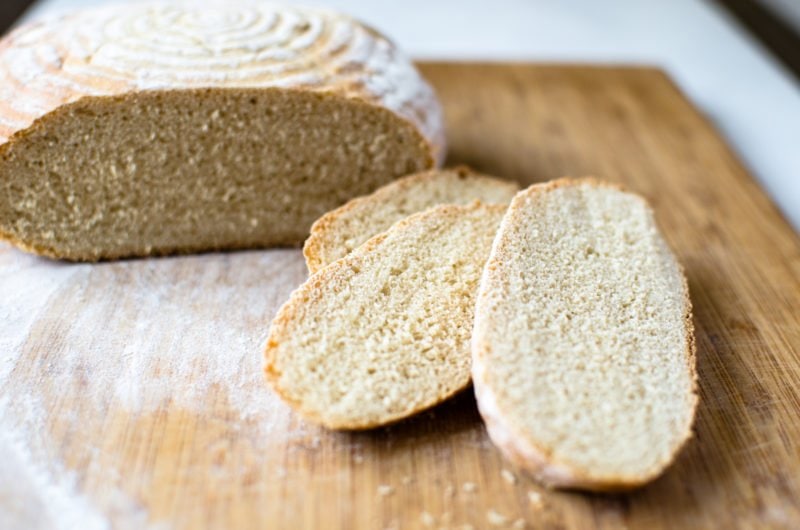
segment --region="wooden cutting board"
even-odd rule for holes
[[[303,423],[266,388],[261,379],[261,349],[272,314],[306,275],[298,250],[273,250],[85,265],[56,264],[0,246],[0,528],[23,528],[397,528],[800,528],[800,240],[723,141],[664,74],[654,69],[471,64],[423,64],[446,106],[451,163],[464,162],[484,171],[530,183],[562,176],[591,174],[622,183],[651,200],[667,238],[686,269],[695,308],[701,398],[695,436],[664,476],[641,490],[621,496],[546,491],[513,469],[489,443],[470,392],[400,425],[365,433],[332,433]]]

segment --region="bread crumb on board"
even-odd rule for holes
[[[512,529],[519,530],[524,530],[526,527],[526,523],[524,519],[520,518],[516,520],[515,520],[513,524],[511,526]]]
[[[528,492],[528,498],[531,504],[535,507],[540,508],[542,505],[542,497],[540,493],[536,491],[530,490]]]
[[[506,526],[508,523],[508,518],[504,515],[498,512],[493,509],[489,509],[487,513],[487,520],[491,526]]]
[[[425,511],[423,511],[420,516],[421,521],[423,525],[427,527],[431,527],[434,526],[435,522],[436,522],[434,517],[429,512]]]
[[[501,475],[506,482],[513,485],[516,484],[517,480],[516,476],[510,471],[507,469],[502,469],[501,471]]]
[[[380,485],[377,487],[377,491],[379,495],[384,497],[392,495],[395,491],[394,487],[390,485]]]
[[[476,491],[477,489],[477,485],[473,482],[464,482],[462,486],[462,490],[467,493],[471,493]]]

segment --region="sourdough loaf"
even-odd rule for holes
[[[36,253],[78,261],[219,249],[301,244],[314,220],[353,196],[366,194],[394,178],[434,166],[444,157],[441,110],[434,94],[405,56],[385,37],[349,17],[329,11],[258,2],[231,2],[210,6],[200,3],[119,5],[67,15],[19,28],[0,42],[0,236]]]
[[[516,183],[478,174],[462,166],[453,169],[432,170],[404,177],[386,185],[369,195],[352,199],[342,206],[324,215],[312,225],[310,235],[305,243],[303,251],[309,271],[313,273],[345,255],[373,236],[388,229],[392,224],[410,215],[440,204],[467,204],[475,200],[491,204],[507,204],[519,189]]]
[[[480,275],[505,206],[473,204],[467,206],[443,205],[402,220],[341,259],[320,270],[294,292],[272,322],[265,352],[267,379],[279,395],[307,419],[335,429],[365,429],[393,422],[436,404],[467,386],[470,379],[470,354],[469,345],[475,296]]]
[[[693,328],[687,286],[682,270],[657,228],[650,208],[642,198],[594,180],[564,180],[528,188],[514,197],[497,235],[479,287],[473,338],[473,382],[478,404],[491,438],[509,458],[547,484],[559,487],[613,490],[638,486],[659,475],[690,436],[697,400]]]

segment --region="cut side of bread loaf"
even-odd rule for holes
[[[591,179],[565,179],[525,189],[514,198],[501,224],[480,283],[472,343],[474,391],[491,439],[511,460],[550,486],[596,490],[618,490],[636,487],[660,475],[690,436],[697,400],[693,327],[687,285],[681,268],[657,228],[652,211],[641,197]]]
[[[371,237],[384,231],[396,222],[413,214],[441,204],[468,204],[475,200],[490,204],[507,204],[520,188],[516,183],[474,173],[464,166],[452,169],[428,171],[407,176],[386,185],[369,195],[353,199],[342,206],[324,215],[312,225],[310,235],[304,246],[304,254],[309,271],[313,273],[325,266],[343,257]]]
[[[465,206],[443,205],[402,220],[346,256],[321,270],[295,291],[273,320],[265,351],[267,379],[279,395],[307,419],[334,429],[368,429],[399,420],[436,404],[468,386],[470,378],[470,338],[477,285],[505,206],[473,204]]]
[[[20,27],[0,43],[0,237],[39,254],[73,260],[91,260],[211,250],[301,244],[314,220],[352,197],[368,193],[398,177],[437,166],[444,156],[442,113],[433,91],[405,56],[386,38],[351,18],[325,10],[235,1],[191,7],[188,3],[115,5],[71,14]]]

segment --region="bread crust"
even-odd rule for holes
[[[480,180],[497,187],[506,187],[511,191],[520,189],[515,182],[503,180],[476,172],[464,164],[450,169],[435,169],[409,175],[396,180],[382,187],[370,194],[352,199],[340,207],[328,212],[314,222],[310,230],[310,234],[303,246],[303,252],[307,267],[311,275],[326,265],[324,255],[327,246],[331,245],[330,239],[338,224],[343,217],[361,208],[372,206],[378,206],[385,200],[406,190],[412,189],[422,182],[436,179],[444,172],[455,172],[460,179],[471,179]]]
[[[491,348],[491,344],[483,337],[473,332],[472,343],[472,370],[473,386],[479,410],[492,441],[509,460],[547,486],[554,488],[587,490],[601,492],[618,492],[637,488],[659,476],[675,459],[680,450],[692,436],[692,425],[698,401],[698,392],[696,362],[696,350],[691,300],[683,267],[679,264],[683,288],[685,352],[684,356],[691,383],[689,399],[691,408],[688,424],[684,426],[683,435],[668,459],[660,463],[641,476],[609,476],[599,477],[570,463],[559,461],[527,436],[503,414],[494,391],[487,381],[485,357]],[[575,178],[568,177],[534,185],[516,195],[502,221],[483,274],[476,304],[475,319],[475,330],[480,329],[486,314],[483,308],[490,294],[482,287],[487,283],[489,272],[500,262],[509,259],[500,247],[500,236],[510,224],[519,221],[519,205],[525,197],[546,193],[559,188],[589,184],[593,186],[627,191],[624,187],[591,177]]]
[[[476,201],[467,206],[443,205],[415,214],[396,223],[386,232],[376,235],[345,257],[323,268],[313,275],[292,293],[289,299],[279,310],[272,322],[264,350],[264,373],[267,381],[276,393],[302,416],[308,420],[334,430],[365,430],[387,425],[401,420],[438,404],[467,388],[471,382],[469,373],[464,374],[463,380],[451,383],[449,391],[439,393],[427,401],[398,415],[372,420],[341,420],[323,416],[292,397],[290,392],[281,386],[281,372],[277,364],[278,346],[291,336],[291,328],[289,324],[299,317],[305,304],[312,303],[322,295],[321,285],[343,281],[347,281],[348,274],[354,268],[358,269],[365,265],[367,256],[382,246],[390,234],[401,232],[418,223],[424,223],[431,219],[449,218],[454,219],[462,216],[467,212],[482,210],[499,215],[507,208],[503,205],[485,205]]]

